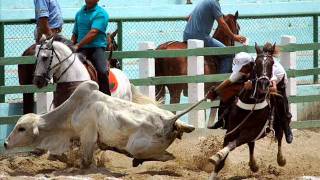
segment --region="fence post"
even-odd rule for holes
[[[123,23],[120,19],[118,22],[117,20],[117,28],[118,32],[117,35],[117,39],[118,51],[122,51],[123,49]],[[123,64],[122,59],[117,59],[119,60],[121,69],[123,70]]]
[[[53,94],[52,92],[49,92],[45,93],[36,93],[36,113],[38,114],[42,114],[50,111],[50,109],[53,99]]]
[[[139,61],[139,74],[140,78],[154,77],[155,75],[155,62],[154,58],[140,58]],[[155,86],[140,86],[140,90],[143,94],[155,99]],[[139,48],[139,50],[154,50],[155,48],[155,44],[152,42],[140,42],[138,46]]]
[[[280,62],[286,70],[289,69],[296,69],[296,52],[282,52],[280,56],[281,61]],[[297,95],[297,85],[296,78],[289,78],[286,90],[287,90],[287,96],[293,96]],[[281,44],[284,45],[289,44],[296,43],[296,38],[293,36],[285,35],[281,37]],[[289,107],[290,107],[290,111],[292,115],[292,121],[297,121],[297,104],[295,104],[291,103]]]
[[[200,75],[204,74],[204,57],[202,56],[189,56],[188,59],[188,76],[193,75]],[[194,103],[204,98],[204,83],[189,83],[188,86],[188,95],[189,103]],[[191,124],[199,128],[204,128],[205,126],[205,114],[204,110],[200,110],[198,111],[191,111],[188,116],[189,120],[189,124]],[[189,41],[188,39],[188,49],[204,48],[204,42],[201,40],[190,39]]]
[[[313,18],[313,42],[318,43],[319,39],[318,37],[319,32],[318,27],[319,29],[319,22],[318,24],[319,18],[318,20],[318,15],[314,15]],[[313,53],[313,66],[314,68],[318,68],[318,58],[319,60],[318,50],[314,50]],[[319,75],[317,74],[318,75],[314,75],[314,83],[318,83],[318,79]]]
[[[0,22],[0,57],[4,57],[4,46],[5,42],[4,37],[4,23],[2,22]],[[0,86],[4,86],[5,84],[5,66],[0,66]],[[4,103],[5,101],[5,96],[4,94],[0,94],[0,103]]]

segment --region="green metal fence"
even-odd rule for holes
[[[165,57],[193,56],[200,55],[211,55],[235,53],[240,51],[251,52],[255,52],[253,45],[246,47],[215,48],[205,48],[188,50],[152,51],[135,51],[115,52],[114,55],[118,58],[142,58]],[[174,77],[156,77],[141,79],[135,79],[131,82],[138,86],[145,85],[184,83],[216,82],[221,81],[226,78],[227,74],[219,74],[217,75],[182,76]],[[53,85],[43,89],[38,89],[33,86],[0,86],[0,94],[24,93],[29,92],[42,92],[53,91],[56,87]],[[308,44],[293,44],[281,46],[281,50],[284,52],[311,50],[311,51],[320,49],[320,43],[310,43]],[[34,63],[34,57],[22,57],[6,58],[0,57],[0,66],[24,63]],[[288,70],[288,77],[297,77],[309,75],[318,75],[320,71],[320,68],[311,68],[313,69],[299,70]],[[290,96],[288,100],[292,103],[296,103],[320,101],[320,95],[309,95],[307,96]],[[294,128],[301,128],[320,127],[320,121],[316,120],[305,122],[294,122]],[[175,104],[173,105],[165,105],[163,108],[176,111],[181,110],[190,105],[191,104]],[[12,116],[10,117],[0,117],[0,124],[14,124],[19,116]],[[216,102],[205,102],[197,109],[206,109],[217,104]]]
[[[310,43],[319,41],[319,18],[320,13],[296,14],[283,14],[240,16],[239,23],[241,27],[241,34],[249,37],[252,43],[257,42],[261,44],[267,41],[280,43],[280,36],[285,34],[297,37],[297,43]],[[137,50],[138,42],[145,41],[153,41],[157,45],[170,40],[182,40],[182,35],[185,24],[186,24],[185,17],[158,18],[130,18],[112,19],[108,31],[113,31],[118,28],[119,32],[117,37],[120,50],[129,51]],[[34,20],[9,20],[0,22],[0,53],[1,57],[13,57],[20,56],[27,47],[34,42],[33,38]],[[318,51],[299,51],[298,56],[298,69],[302,69],[318,67]],[[17,70],[17,65],[0,66],[0,85],[18,85]],[[138,67],[135,59],[123,59],[123,69],[130,78],[138,78]],[[62,34],[70,38],[73,25],[73,19],[66,19]],[[312,83],[317,80],[318,76],[311,76],[299,77],[299,84]],[[21,94],[11,94],[6,96],[6,102],[21,102]],[[4,95],[0,96],[0,102],[4,102]]]

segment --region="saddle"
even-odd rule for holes
[[[98,83],[98,77],[97,72],[95,68],[91,62],[87,59],[86,58],[83,54],[79,53],[78,52],[78,56],[81,62],[83,63],[87,70],[90,76],[90,79]]]
[[[98,79],[97,72],[95,68],[92,63],[88,60],[86,60],[82,61],[82,62],[86,68],[90,76],[90,79],[98,83]]]

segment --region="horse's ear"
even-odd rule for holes
[[[39,41],[40,43],[41,44],[46,41],[46,37],[47,38],[45,34],[42,34],[42,35]]]
[[[52,48],[54,37],[51,37],[48,41],[48,46],[49,44]]]
[[[118,29],[116,30],[110,35],[111,39],[115,39],[114,38],[117,34],[118,33]]]
[[[237,10],[234,16],[237,21],[239,15],[238,11]]]
[[[272,49],[273,53],[275,52],[276,48],[276,41],[273,45]]]
[[[262,54],[263,52],[256,42],[255,43],[255,47],[257,55],[258,54]]]

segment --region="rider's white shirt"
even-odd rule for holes
[[[272,76],[271,80],[276,81],[277,85],[284,77],[285,79],[285,83],[287,83],[287,75],[284,68],[283,67],[280,63],[276,58],[274,58],[273,71],[273,78]]]
[[[248,53],[245,53],[241,52],[236,55],[233,61],[232,73],[229,78],[230,81],[232,82],[236,82],[242,78],[245,74],[246,73],[243,73],[239,72],[243,65],[244,65],[254,60],[253,59]],[[285,84],[287,81],[287,75],[282,65],[280,64],[278,59],[274,58],[273,73],[273,75],[271,79],[272,80],[276,81],[277,84],[281,81],[284,76],[285,79]]]

